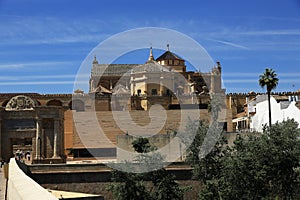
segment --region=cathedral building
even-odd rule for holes
[[[180,122],[180,109],[194,109],[197,105],[202,120],[210,121],[208,107],[210,100],[210,95],[215,93],[225,95],[221,80],[222,72],[220,62],[217,62],[210,72],[187,71],[186,61],[174,53],[170,51],[169,46],[164,53],[156,58],[150,47],[148,60],[143,64],[100,64],[95,57],[92,63],[92,68],[89,83],[89,91],[85,93],[79,89],[72,94],[40,94],[34,93],[12,94],[0,94],[0,103],[2,107],[0,111],[0,159],[8,160],[18,150],[29,151],[34,162],[50,163],[64,161],[66,157],[78,158],[91,156],[88,151],[92,149],[100,150],[102,157],[114,157],[116,153],[115,144],[122,142],[119,136],[126,135],[126,131],[119,129],[114,119],[111,110],[125,110],[130,111],[131,118],[139,124],[149,124],[149,110],[152,105],[159,104],[164,107],[168,118],[164,126],[158,134],[167,134],[177,129]],[[104,146],[98,147],[92,146],[88,147],[83,144],[77,132],[73,119],[73,113],[83,113],[96,110],[97,119],[106,136],[102,138]],[[220,113],[227,115],[223,117],[224,129],[232,132],[232,110]],[[93,132],[92,127],[86,127],[88,132]],[[109,145],[108,140],[114,145]]]
[[[182,103],[177,101],[176,97],[181,96],[196,95],[198,99],[189,100],[183,104],[197,104],[202,102],[207,103],[207,95],[213,93],[220,93],[225,94],[225,90],[222,87],[222,83],[221,79],[222,73],[220,62],[216,63],[211,72],[201,72],[187,71],[185,60],[169,50],[169,44],[166,51],[155,60],[152,49],[150,47],[149,59],[143,64],[99,64],[95,56],[93,63],[90,81],[90,93],[111,94],[115,95],[126,94],[132,96],[132,102],[128,103],[127,109],[139,110],[140,109],[146,110],[149,108],[149,104],[161,103],[162,101],[165,108],[169,109],[176,104]],[[169,97],[174,97],[173,99]]]

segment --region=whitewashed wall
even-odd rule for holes
[[[7,190],[8,190],[7,196],[8,200],[56,200],[58,199],[49,192],[38,184],[24,173],[19,167],[16,162],[14,158],[10,158],[9,169],[8,186]]]
[[[290,103],[288,107],[282,109],[281,107],[281,103],[277,103],[277,101],[271,95],[271,104],[272,124],[273,124],[277,122],[281,122],[288,119],[293,119],[299,123],[300,125],[300,110],[295,106],[296,102],[294,101],[288,102]],[[256,103],[255,110],[256,108],[256,113],[251,119],[250,128],[254,128],[257,132],[262,132],[263,126],[264,124],[268,124],[269,119],[268,114],[268,102],[267,98],[261,97],[265,99],[265,100]]]

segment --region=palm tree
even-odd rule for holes
[[[264,72],[259,78],[259,84],[263,89],[266,85],[267,89],[268,100],[269,118],[269,125],[271,128],[271,121],[272,123],[271,116],[271,104],[270,100],[271,92],[274,88],[275,89],[278,84],[279,80],[277,77],[277,75],[273,69],[267,68],[266,68]]]

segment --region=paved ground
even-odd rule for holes
[[[4,177],[4,171],[3,167],[1,168],[0,169],[0,200],[5,200],[5,193],[6,183],[6,179]]]

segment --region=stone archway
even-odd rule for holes
[[[21,150],[26,144],[31,146],[31,155],[33,162],[51,163],[62,162],[64,157],[63,147],[64,145],[63,141],[64,129],[64,113],[62,107],[46,106],[36,106],[37,102],[27,96],[19,95],[11,98],[8,102],[5,108],[1,108],[0,113],[0,159],[8,160],[17,148]]]
[[[49,106],[62,106],[62,102],[60,100],[54,99],[49,101],[48,101],[46,105]]]

